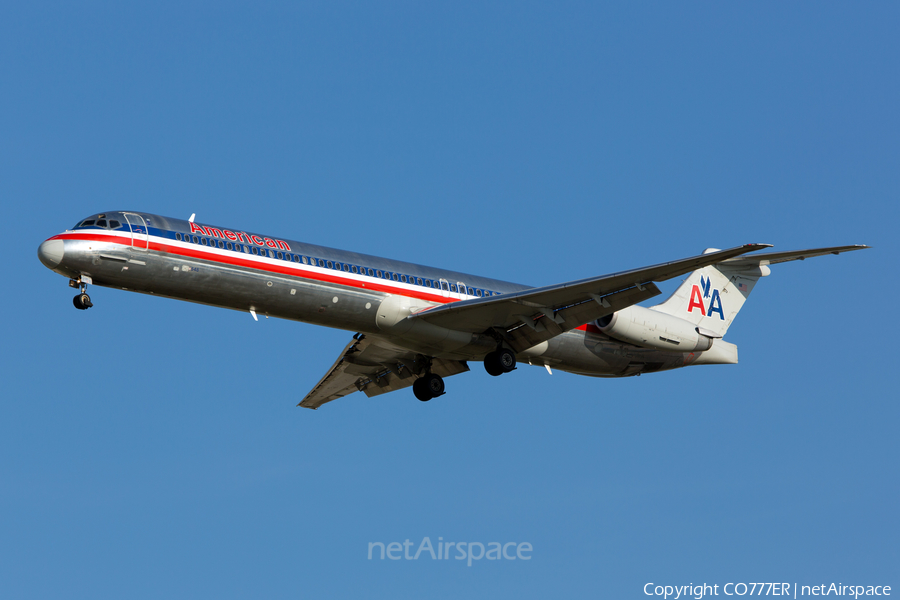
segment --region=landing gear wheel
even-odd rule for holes
[[[506,348],[501,348],[486,355],[484,361],[484,366],[489,375],[496,376],[510,372],[516,368],[516,358],[514,353],[510,350]]]
[[[496,351],[497,362],[503,373],[508,373],[516,369],[516,355],[509,349],[505,348],[501,348]]]
[[[416,380],[413,384],[413,390],[414,394],[419,401],[425,402],[429,401],[432,397],[428,391],[425,387],[425,380],[422,378]]]
[[[425,382],[425,387],[433,398],[440,396],[444,394],[445,386],[442,377],[433,373],[427,373],[423,379]]]
[[[73,303],[75,307],[80,310],[85,310],[93,306],[89,296],[85,293],[80,293],[73,298]]]
[[[439,375],[432,373],[428,373],[415,381],[413,385],[413,392],[417,399],[424,402],[428,401],[433,398],[443,395],[445,390],[443,379]]]
[[[485,356],[484,361],[484,365],[485,369],[489,375],[494,376],[498,376],[504,373],[498,361],[496,352],[491,352]]]

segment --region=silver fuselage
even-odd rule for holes
[[[377,325],[378,308],[387,297],[400,295],[435,305],[461,300],[525,290],[527,286],[461,273],[250,233],[236,229],[207,226],[145,213],[112,210],[83,220],[75,228],[48,239],[38,252],[43,264],[62,275],[101,286],[149,294],[368,334],[385,335]],[[694,363],[700,354],[689,352],[670,352],[642,348],[609,338],[589,323],[520,354],[520,360],[584,375],[614,377],[678,368]],[[473,335],[470,342],[445,348],[428,347],[420,350],[435,356],[458,360],[480,360],[492,349],[489,339]],[[417,350],[415,341],[394,338],[394,342]],[[107,226],[80,225],[86,221],[100,221],[100,215]]]

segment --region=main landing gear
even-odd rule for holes
[[[73,303],[76,309],[85,310],[93,306],[93,305],[89,296],[86,292],[87,283],[82,280],[70,280],[69,285],[74,288],[76,287],[80,287],[80,292],[73,299]]]
[[[429,401],[431,399],[443,395],[445,388],[442,377],[434,373],[426,373],[424,376],[416,380],[413,385],[413,392],[417,399],[423,402]]]
[[[419,401],[426,402],[444,394],[445,390],[444,382],[442,377],[430,371],[432,361],[428,359],[422,367],[424,374],[413,382],[412,386],[414,394]],[[500,347],[484,357],[484,365],[487,372],[494,377],[515,370],[517,361],[514,351],[504,347]],[[425,357],[420,356],[422,362],[426,361]]]
[[[484,362],[485,370],[492,376],[498,376],[515,370],[516,366],[516,358],[514,353],[508,348],[501,347],[485,356]]]

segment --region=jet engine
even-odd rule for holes
[[[714,339],[721,336],[705,330],[683,319],[640,306],[631,306],[596,320],[595,324],[603,333],[615,339],[642,347],[671,351],[686,352],[700,352],[710,349]]]

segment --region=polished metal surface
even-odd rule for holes
[[[58,266],[64,257],[64,244],[63,240],[51,239],[43,242],[39,247],[38,252],[39,260],[48,268],[52,270]]]
[[[48,268],[71,279],[72,287],[95,285],[178,299],[240,311],[359,332],[342,356],[305,401],[310,408],[359,389],[371,396],[410,385],[410,376],[436,372],[448,376],[468,370],[466,361],[481,360],[501,346],[518,353],[519,361],[578,374],[605,377],[631,376],[699,364],[735,364],[738,348],[721,339],[757,279],[768,274],[767,264],[862,249],[866,246],[841,246],[783,253],[749,254],[768,245],[751,244],[652,266],[538,288],[405,262],[134,211],[112,211],[86,218],[67,231],[39,245],[38,259]],[[637,333],[607,331],[593,322],[660,293],[653,283],[690,272],[689,276],[668,300],[654,308],[631,308]],[[714,288],[707,312],[699,299],[699,287]],[[713,339],[715,352],[702,353]],[[681,351],[667,350],[668,344],[680,344]],[[732,286],[741,294],[727,296]],[[696,336],[706,336],[702,349]]]

